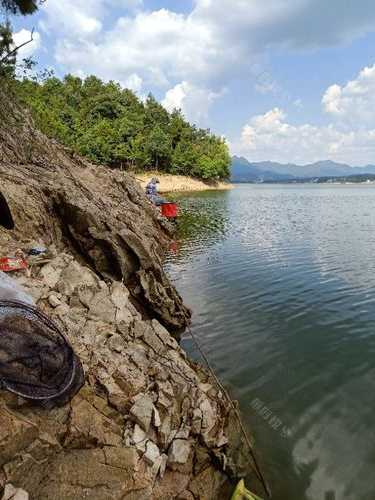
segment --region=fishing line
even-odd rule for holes
[[[254,466],[250,465],[253,471],[256,475],[258,479],[261,483],[264,490],[268,498],[272,498],[272,495],[260,467],[253,448],[245,428],[242,421],[241,416],[238,409],[234,403],[232,399],[216,375],[213,369],[210,364],[208,359],[206,355],[201,347],[199,342],[197,338],[193,333],[191,328],[189,324],[187,324],[187,329],[191,337],[207,367],[218,387],[224,395],[233,410],[236,417],[242,434],[244,438],[250,453]]]

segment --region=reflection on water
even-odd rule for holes
[[[184,244],[178,246],[179,252],[174,252],[177,257],[190,253],[190,247],[194,245],[195,251],[201,251],[205,252],[211,246],[217,243],[224,238],[229,220],[229,215],[227,207],[227,198],[223,192],[208,191],[202,197],[202,193],[192,193],[189,197],[176,194],[169,197],[179,203],[180,211],[180,216],[178,220],[178,231],[177,236],[180,241],[184,241]],[[185,245],[187,241],[190,245]]]
[[[374,321],[375,317],[375,188],[370,186],[257,186],[243,185],[230,192],[198,194],[181,198],[184,209],[180,229],[181,241],[179,254],[168,256],[166,267],[184,298],[194,311],[193,326],[218,373],[240,401],[247,422],[255,437],[277,500],[370,500],[375,498],[375,480],[371,473],[375,463],[375,428],[373,414],[375,407],[374,353],[375,349]],[[277,431],[251,405],[255,398],[262,401],[290,432],[289,436]],[[184,346],[195,355],[187,338]]]

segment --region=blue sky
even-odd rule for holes
[[[42,67],[53,67],[60,77],[69,72],[84,77],[93,73],[106,80],[113,79],[134,90],[142,99],[150,90],[169,109],[180,107],[188,119],[227,138],[232,153],[245,156],[252,161],[267,160],[302,163],[327,159],[361,165],[375,162],[375,4],[372,0],[187,0],[46,0],[39,13],[29,18],[13,19],[17,42],[24,40],[33,26],[36,31],[35,42],[25,48],[23,56],[32,53]]]

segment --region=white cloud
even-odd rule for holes
[[[322,103],[325,111],[342,122],[355,127],[371,126],[375,126],[375,65],[370,67],[365,67],[359,74],[355,80],[349,81],[346,85],[342,86],[335,84],[329,87],[323,96]]]
[[[309,124],[295,125],[289,124],[286,120],[286,114],[277,107],[262,115],[255,116],[243,127],[240,140],[232,146],[235,152],[246,156],[253,161],[275,160],[273,161],[305,163],[326,159],[349,162],[360,165],[373,162],[375,155],[375,129],[352,131],[343,131],[333,125],[323,126],[316,126]]]
[[[190,14],[179,14],[166,9],[154,10],[142,10],[142,0],[49,0],[43,7],[44,14],[43,25],[44,29],[59,35],[55,50],[56,61],[67,71],[76,73],[80,70],[86,74],[94,73],[103,78],[124,81],[133,73],[139,74],[145,85],[167,89],[183,81],[188,81],[200,87],[221,88],[234,73],[254,82],[253,66],[257,56],[273,45],[303,48],[344,41],[375,24],[375,11],[370,0],[363,0],[359,3],[349,0],[343,5],[341,0],[330,0],[328,9],[326,0],[251,0],[195,0],[193,9]],[[281,93],[270,75],[266,81],[255,81],[256,88],[262,93]],[[114,9],[118,17],[112,25],[106,25],[109,11]]]
[[[63,33],[65,36],[78,44],[80,40],[86,39],[92,37],[97,34],[102,30],[102,23],[100,20],[104,12],[104,0],[49,0],[41,6],[44,17],[40,23],[41,29],[48,33],[59,34]],[[75,45],[71,46],[74,50]]]
[[[107,79],[117,79],[123,81],[133,73],[137,73],[147,84],[166,88],[179,79],[183,79],[190,74],[207,79],[217,61],[209,56],[210,34],[206,27],[197,23],[192,23],[190,19],[181,14],[173,13],[164,9],[158,11],[138,13],[135,17],[122,17],[118,19],[112,29],[103,33],[96,40],[78,39],[65,35],[56,46],[56,60],[70,71],[80,68],[87,73],[93,72]]]
[[[123,14],[127,12],[135,12],[143,7],[143,0],[49,0],[40,7],[45,16],[40,22],[41,28],[47,32],[52,32],[62,34],[68,38],[77,38],[80,40],[90,37],[101,32],[103,26],[102,22],[110,12],[115,9]]]
[[[337,84],[331,85],[325,92],[322,99],[323,109],[333,118],[334,123],[324,126],[316,126],[311,124],[293,125],[286,120],[286,114],[280,108],[275,108],[262,115],[253,116],[242,129],[240,139],[233,144],[233,150],[256,161],[269,160],[306,163],[324,159],[346,162],[359,165],[364,164],[374,163],[375,150],[375,66],[366,67],[358,74],[357,78],[341,86]],[[302,104],[301,100],[297,99],[293,104],[299,108]]]
[[[193,84],[186,81],[183,81],[167,91],[164,99],[161,103],[170,111],[176,109],[180,109],[189,120],[202,126],[207,118],[209,109],[215,100],[221,97],[225,93],[225,89],[219,92],[214,92],[210,89],[197,87]]]
[[[315,48],[345,42],[362,35],[367,31],[373,30],[375,19],[375,11],[372,0],[348,0],[344,2],[340,0],[275,0],[254,0],[250,2],[245,0],[196,0],[194,16],[209,23],[222,33],[230,43],[234,40],[240,41],[241,45],[245,45],[262,50],[272,45],[292,47],[298,50],[306,48]]]
[[[31,56],[40,48],[41,42],[41,38],[39,32],[33,32],[33,41],[27,44],[18,50],[18,58],[20,59],[27,58]],[[31,32],[25,29],[21,29],[20,31],[13,33],[13,40],[16,47],[21,45],[31,40]]]
[[[142,78],[137,74],[133,73],[126,79],[123,86],[137,93],[141,91],[142,90],[143,82]]]

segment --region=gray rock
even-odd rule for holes
[[[122,325],[120,324],[130,325],[133,320],[133,316],[129,310],[128,307],[125,306],[120,309],[117,309],[115,315],[115,321],[118,326]]]
[[[201,433],[203,416],[202,411],[200,408],[196,408],[193,410],[192,425],[192,432],[196,434],[200,434]]]
[[[50,288],[55,288],[60,278],[63,269],[68,263],[67,257],[71,257],[61,254],[50,262],[42,267],[40,270],[40,276],[43,280],[46,285]]]
[[[228,438],[221,432],[219,435],[219,436],[216,441],[216,446],[219,448],[224,446],[228,444]]]
[[[138,397],[135,403],[130,410],[130,414],[133,418],[141,427],[147,433],[150,427],[154,407],[152,399],[148,395],[143,395]]]
[[[166,468],[168,460],[168,456],[166,454],[162,454],[161,457],[161,461],[159,471],[160,477],[163,478],[165,473]]]
[[[151,322],[152,327],[154,331],[158,337],[165,345],[169,345],[172,347],[179,345],[177,343],[166,329],[155,319],[154,318]]]
[[[190,435],[191,428],[187,426],[186,427],[182,426],[177,432],[175,436],[175,439],[188,439],[189,435]]]
[[[129,363],[125,360],[121,360],[113,374],[113,378],[121,389],[124,391],[124,395],[132,397],[145,390],[147,385],[147,373],[143,370],[136,367]]]
[[[143,454],[146,450],[147,436],[145,432],[136,424],[133,431],[132,440],[137,450],[141,451]]]
[[[77,287],[77,291],[78,297],[80,301],[85,307],[89,308],[90,304],[94,297],[96,293],[96,288],[92,286],[86,285],[80,285]]]
[[[120,335],[116,334],[114,335],[113,335],[109,338],[107,343],[110,349],[113,351],[121,353],[125,348],[125,344],[123,339]]]
[[[146,451],[144,455],[144,458],[147,463],[152,466],[156,463],[158,463],[160,468],[160,453],[159,449],[156,444],[151,441],[148,441],[146,445]]]
[[[126,287],[122,284],[118,282],[114,282],[111,287],[111,298],[113,303],[117,309],[121,309],[126,307],[128,305],[129,301],[129,292]]]
[[[66,295],[71,295],[75,289],[78,285],[97,286],[98,282],[98,278],[91,270],[86,267],[80,265],[77,261],[74,260],[62,271],[59,282],[57,286],[60,292]]]
[[[159,428],[161,426],[161,422],[160,415],[155,406],[153,409],[153,423],[156,428]]]
[[[165,346],[156,334],[152,328],[146,328],[144,332],[142,338],[147,345],[156,353],[159,354],[165,351]]]
[[[136,320],[134,323],[132,330],[133,330],[133,333],[136,339],[141,338],[145,335],[146,330],[149,328],[148,324],[144,321],[142,321]]]
[[[64,321],[65,317],[69,315],[70,309],[68,305],[64,303],[62,303],[56,307],[55,310],[56,313],[60,319]]]
[[[164,448],[168,448],[167,447],[173,439],[175,435],[176,431],[173,431],[173,435],[172,432],[172,427],[171,418],[168,414],[163,420],[161,425],[158,430],[160,440]]]
[[[216,418],[216,413],[212,407],[212,406],[210,402],[207,398],[204,398],[202,402],[200,404],[200,409],[202,413],[202,429],[205,433],[209,433],[211,431],[215,424]]]
[[[147,436],[145,432],[143,431],[139,425],[135,424],[133,434],[132,439],[135,444],[138,444],[145,440]]]
[[[181,439],[175,439],[172,443],[168,455],[168,464],[173,465],[177,464],[178,465],[184,465],[188,461],[191,450],[191,442],[187,440]]]
[[[117,321],[117,317],[116,316],[116,321],[117,331],[125,338],[127,338],[129,336],[131,328],[131,324],[126,321]]]
[[[29,494],[24,490],[20,488],[16,488],[11,484],[8,483],[5,487],[4,492],[2,499],[3,500],[29,500]]]
[[[138,455],[137,451],[133,448],[128,447],[124,448],[116,447],[105,447],[104,451],[106,462],[109,466],[125,469],[135,470],[137,467],[138,459]]]
[[[126,353],[127,357],[131,360],[131,364],[134,365],[143,371],[146,376],[152,360],[149,358],[149,354],[147,349],[142,343],[138,342],[128,342],[127,344]]]
[[[89,317],[95,319],[99,319],[105,322],[110,323],[114,323],[116,310],[114,305],[111,300],[108,290],[104,289],[99,291],[92,299],[89,304]]]

